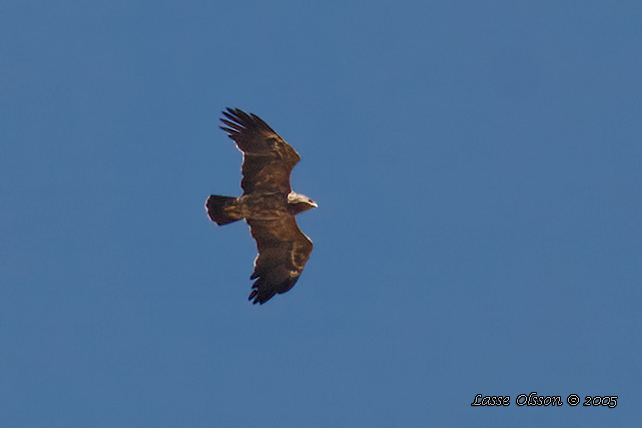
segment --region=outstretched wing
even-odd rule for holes
[[[254,193],[271,193],[278,192],[287,194],[291,192],[290,179],[291,171],[300,159],[299,154],[280,137],[273,129],[257,116],[253,114],[248,114],[239,109],[229,108],[222,113],[225,117],[220,120],[226,125],[221,127],[235,142],[237,146],[244,154],[242,169],[243,176],[241,186],[245,194]]]
[[[259,253],[254,263],[254,272],[249,279],[258,279],[254,282],[249,299],[255,303],[265,303],[277,293],[284,293],[288,291],[294,286],[301,274],[313,250],[313,242],[299,229],[294,216],[285,216],[276,220],[246,220],[250,226],[252,235],[256,240]]]

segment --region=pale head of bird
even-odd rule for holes
[[[291,214],[295,215],[302,212],[318,207],[316,203],[305,195],[294,193],[296,192],[292,192],[288,194],[287,199],[289,210]]]

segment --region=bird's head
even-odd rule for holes
[[[288,202],[289,210],[291,214],[295,215],[319,206],[311,199],[304,195],[291,192],[288,196]]]

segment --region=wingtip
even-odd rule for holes
[[[260,301],[257,295],[258,295],[258,291],[257,289],[253,289],[248,298],[248,301],[254,301],[251,303],[255,304],[259,303],[261,304],[264,302],[260,302]]]
[[[261,127],[265,128],[270,131],[276,133],[269,125],[258,116],[253,113],[248,113],[238,108],[225,107],[227,108],[221,112],[224,117],[220,119],[225,123],[226,123],[225,117],[234,123],[242,126],[243,128],[252,127]]]
[[[234,135],[239,133],[238,132],[238,131],[228,128],[221,126],[219,126],[219,128],[226,132],[228,137],[232,139],[234,139]]]
[[[223,116],[235,122],[238,121],[238,117],[234,114],[233,110],[228,108],[228,110],[222,112]],[[223,120],[222,117],[221,120]]]
[[[253,114],[249,114],[238,108],[232,108],[228,107],[222,111],[222,115],[226,118],[245,127],[252,123],[256,121]]]

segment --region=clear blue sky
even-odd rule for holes
[[[642,296],[642,5],[636,1],[501,2],[451,1],[8,1],[0,3],[0,427],[363,427],[636,426],[640,415]],[[271,124],[304,157],[293,173],[293,188],[319,202],[319,208],[299,216],[300,227],[315,241],[315,250],[296,288],[260,307],[247,303],[255,245],[241,222],[220,228],[208,221],[202,205],[209,194],[239,195],[241,155],[217,125],[220,112],[226,105],[254,112]],[[617,408],[517,407],[515,397],[535,391],[541,395],[619,395]],[[509,408],[471,408],[475,394],[512,396]]]

